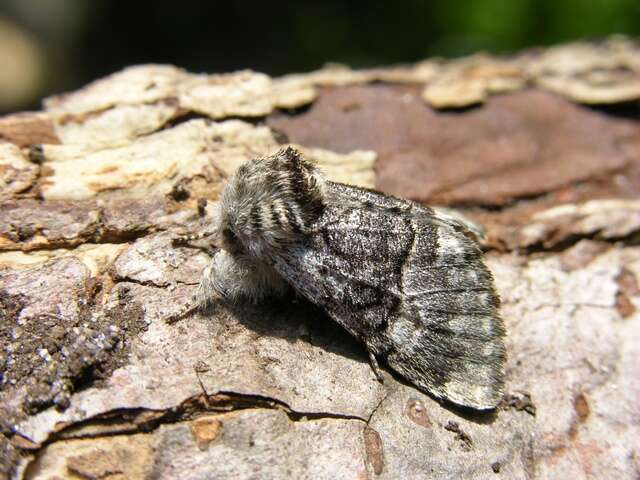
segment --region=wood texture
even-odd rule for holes
[[[429,60],[416,65],[360,71],[337,67],[275,79],[252,72],[197,76],[171,66],[140,65],[97,81],[78,91],[48,99],[42,112],[10,115],[0,120],[0,472],[18,478],[383,478],[637,478],[640,471],[640,287],[640,198],[640,54],[635,42],[614,38],[601,44],[574,44],[497,59],[483,54],[452,62]],[[507,392],[495,414],[479,415],[452,409],[417,391],[386,370],[384,385],[375,381],[362,348],[311,305],[298,300],[218,310],[209,315],[192,314],[174,323],[167,322],[189,299],[210,256],[203,250],[174,244],[173,237],[203,229],[225,178],[247,158],[272,152],[291,141],[336,179],[433,204],[454,206],[487,227],[487,257],[501,295],[508,334]]]

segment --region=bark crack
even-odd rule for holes
[[[284,401],[271,397],[227,391],[220,391],[215,394],[202,393],[188,398],[178,405],[165,409],[135,408],[124,408],[102,413],[93,417],[69,424],[51,433],[47,439],[41,443],[34,442],[30,437],[16,430],[10,438],[14,445],[22,450],[37,451],[55,442],[72,439],[88,439],[140,433],[150,433],[163,425],[177,423],[194,419],[205,413],[212,412],[224,413],[241,410],[254,409],[280,410],[286,414],[291,421],[295,422],[325,419],[352,420],[368,423],[374,413],[387,396],[381,400],[368,417],[330,412],[305,412],[294,410]]]
[[[373,417],[377,412],[380,406],[385,402],[389,395],[389,392],[387,392],[376,405],[372,410],[365,422],[367,426],[369,425],[373,418]]]

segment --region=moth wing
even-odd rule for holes
[[[311,231],[304,243],[290,248],[286,255],[274,258],[274,267],[298,292],[323,309],[336,321],[358,339],[369,345],[372,333],[383,329],[392,319],[401,299],[398,290],[388,286],[398,278],[403,256],[410,244],[410,227],[406,219],[379,208],[364,208],[358,203],[340,202],[330,197],[322,217],[312,226]]]
[[[486,231],[482,226],[474,222],[459,212],[455,210],[444,207],[437,207],[432,208],[434,216],[438,218],[438,221],[448,223],[455,229],[459,230],[464,229],[475,238],[472,238],[477,241],[484,240],[486,239]]]
[[[392,368],[438,397],[447,399],[457,404],[481,410],[495,408],[503,397],[505,352],[504,340],[505,328],[498,312],[499,298],[495,290],[491,273],[484,263],[478,245],[470,236],[466,225],[446,217],[444,222],[437,215],[420,208],[413,211],[412,223],[415,234],[413,245],[406,259],[402,275],[403,301],[396,320],[387,329],[389,341],[394,347],[387,356],[387,362]]]
[[[383,357],[392,368],[420,388],[457,404],[478,409],[493,409],[502,397],[505,352],[503,343],[504,329],[497,311],[499,300],[494,290],[491,274],[482,261],[481,252],[465,225],[448,216],[443,218],[431,209],[369,191],[328,182],[326,207],[304,244],[292,249],[286,256],[273,258],[275,268],[300,293],[319,306],[377,355]]]

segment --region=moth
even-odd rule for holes
[[[382,381],[378,360],[382,360],[412,384],[436,397],[464,407],[481,410],[494,409],[503,397],[505,352],[503,322],[498,312],[499,302],[490,272],[483,262],[482,253],[476,240],[477,228],[464,218],[370,190],[330,181],[295,149],[288,147],[274,155],[252,160],[242,165],[230,179],[222,193],[213,224],[215,242],[220,248],[204,272],[196,297],[200,306],[205,307],[221,299],[232,302],[259,301],[267,296],[282,295],[292,287],[299,294],[318,306],[365,346],[375,376]]]

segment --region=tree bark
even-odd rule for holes
[[[225,75],[193,75],[174,67],[149,65],[130,68],[68,94],[46,99],[43,111],[0,117],[0,444],[1,473],[8,478],[383,478],[637,478],[640,473],[640,286],[640,198],[640,51],[631,40],[614,39],[600,44],[572,44],[498,59],[484,54],[449,62],[430,60],[410,66],[357,71],[337,67],[274,79],[248,71]],[[508,334],[507,394],[495,413],[463,412],[425,395],[386,369],[383,384],[376,382],[363,348],[315,307],[299,300],[217,309],[209,315],[193,313],[173,321],[192,295],[211,252],[172,241],[179,235],[203,231],[224,181],[243,162],[291,143],[297,146],[334,180],[377,189],[426,204],[455,207],[487,228],[486,259],[495,277]]]

